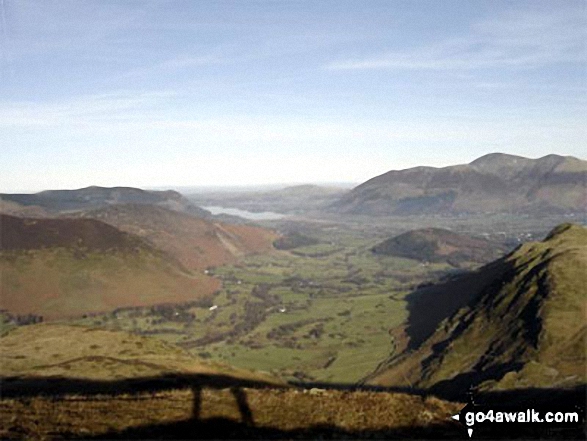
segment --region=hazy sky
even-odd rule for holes
[[[460,0],[252,1],[0,0],[0,192],[103,185],[107,186],[218,185],[343,181],[362,181],[389,170],[419,165],[440,166],[467,162],[493,151],[536,157],[554,153],[586,157],[586,65],[587,1],[476,1]]]

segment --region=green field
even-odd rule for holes
[[[389,330],[403,322],[408,317],[404,297],[420,283],[437,277],[451,268],[445,264],[423,265],[412,260],[374,255],[370,250],[374,240],[346,233],[339,235],[329,232],[320,244],[245,258],[235,265],[214,268],[211,272],[222,281],[223,287],[209,303],[168,305],[164,307],[132,308],[87,317],[76,322],[84,324],[131,331],[140,334],[156,336],[166,341],[176,343],[198,356],[225,362],[238,367],[270,372],[290,380],[317,381],[352,383],[360,380],[393,352],[394,342]]]

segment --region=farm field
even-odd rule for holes
[[[376,368],[378,363],[393,354],[394,342],[389,330],[405,321],[407,313],[404,297],[420,283],[437,278],[451,270],[449,265],[442,263],[428,264],[400,258],[374,255],[370,250],[375,240],[346,234],[336,237],[330,231],[318,244],[244,258],[237,264],[205,270],[222,282],[222,288],[210,299],[189,303],[180,303],[142,308],[127,308],[79,319],[75,323],[129,331],[135,333],[154,336],[179,345],[198,357],[221,361],[238,367],[269,372],[288,380],[346,383],[354,383]]]

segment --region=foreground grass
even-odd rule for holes
[[[38,397],[25,401],[14,399],[0,401],[0,436],[4,439],[48,439],[97,437],[114,438],[225,438],[306,437],[313,438],[317,436],[332,438],[353,436],[362,438],[370,434],[385,438],[401,433],[402,437],[422,436],[422,431],[435,438],[460,435],[463,429],[449,417],[463,406],[434,399],[402,394],[382,392],[288,389],[271,389],[267,390],[243,389],[242,394],[251,413],[244,418],[230,390],[203,390],[198,416],[194,415],[193,394],[187,390],[178,390],[152,394],[90,397],[72,396],[58,399],[45,397]]]

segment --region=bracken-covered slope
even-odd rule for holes
[[[389,239],[373,247],[372,251],[376,254],[389,255],[430,262],[447,262],[456,267],[465,262],[486,263],[499,257],[504,254],[507,248],[503,244],[472,236],[453,232],[449,230],[438,228],[427,228],[423,229],[412,230]]]
[[[401,354],[387,361],[366,381],[380,385],[405,385],[433,389],[446,392],[461,392],[472,386],[501,389],[539,387],[562,388],[584,384],[586,380],[586,347],[587,323],[586,319],[587,269],[587,229],[579,225],[565,224],[554,229],[543,242],[526,243],[504,258],[485,266],[477,272],[434,288],[434,296],[416,295],[412,302],[406,331],[407,337],[414,339]],[[434,328],[430,329],[430,323],[440,323]]]
[[[267,229],[246,225],[233,225],[201,218],[151,205],[123,204],[82,212],[78,216],[83,219],[96,219],[139,237],[176,260],[189,270],[199,270],[232,262],[237,258],[248,254],[268,252],[273,249],[272,243],[278,235]]]
[[[11,213],[15,213],[18,206],[24,215],[30,214],[33,207],[38,211],[43,210],[50,213],[69,212],[127,203],[151,205],[155,205],[200,216],[206,216],[211,214],[190,202],[179,193],[175,191],[150,191],[129,187],[106,187],[92,186],[86,188],[71,190],[49,190],[34,194],[0,194],[0,199]]]
[[[162,251],[158,250],[141,238],[94,219],[41,219],[22,218],[0,215],[0,308],[17,315],[34,314],[49,319],[78,316],[91,313],[107,311],[122,307],[142,306],[172,302],[189,302],[203,300],[219,288],[219,282],[201,273],[190,274]]]
[[[0,214],[0,251],[12,250],[17,251],[31,250],[55,247],[76,247],[83,248],[89,251],[104,251],[111,250],[116,251],[137,252],[141,249],[149,249],[147,243],[137,237],[121,231],[109,225],[94,219],[48,219],[38,218],[30,219]]]
[[[469,164],[451,166],[442,168],[422,167],[391,171],[363,183],[331,205],[330,210],[341,213],[376,215],[398,215],[452,213],[493,213],[497,212],[520,213],[585,213],[587,209],[587,161],[568,156],[550,155],[537,159],[530,159],[518,156],[495,153],[481,157]]]

